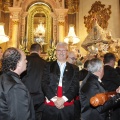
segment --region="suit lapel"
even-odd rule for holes
[[[101,85],[103,89],[106,90],[104,85],[103,82],[98,82],[100,83],[100,87]]]
[[[50,72],[55,75],[60,76],[60,71],[57,61],[53,62],[50,68]]]

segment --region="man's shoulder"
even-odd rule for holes
[[[4,73],[1,75],[0,76],[0,83],[1,89],[2,89],[7,92],[7,90],[8,92],[10,88],[16,84],[16,81],[10,76]]]
[[[104,70],[107,70],[105,71],[110,70],[116,70],[114,68],[108,65],[106,65],[104,66]]]
[[[73,64],[66,62],[67,66],[69,66],[73,68],[74,69],[80,70],[79,69],[79,67]]]
[[[98,83],[98,76],[95,75],[90,72],[88,72],[88,76],[87,81],[88,84]]]
[[[46,63],[46,61],[36,53],[33,53],[27,56],[26,57],[26,58],[28,62],[36,60],[37,61],[39,61],[44,64]]]

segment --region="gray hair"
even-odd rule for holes
[[[58,46],[62,46],[66,47],[67,51],[68,49],[68,44],[64,42],[59,42],[58,44],[57,42],[56,49]]]
[[[93,73],[98,71],[103,67],[103,63],[102,60],[101,60],[97,58],[94,58],[90,60],[88,66],[87,67],[88,71],[89,71]]]

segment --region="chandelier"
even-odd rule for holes
[[[5,35],[4,28],[4,23],[0,23],[0,44],[5,42],[9,41],[9,37]]]
[[[68,36],[66,38],[65,36],[64,42],[66,42],[68,44],[78,44],[76,43],[80,42],[80,40],[76,35],[74,29],[74,25],[71,24],[69,28]]]
[[[42,42],[44,42],[45,36],[45,28],[43,24],[42,23],[41,21],[40,23],[36,29],[35,28],[34,33],[35,41],[39,43]]]

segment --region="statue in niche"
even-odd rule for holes
[[[87,32],[89,33],[93,26],[95,18],[96,20],[97,18],[97,22],[101,28],[102,27],[103,29],[107,29],[108,25],[108,20],[110,19],[111,9],[111,5],[108,6],[108,8],[105,8],[105,6],[103,3],[102,5],[100,1],[96,1],[91,7],[90,11],[88,11],[89,15],[88,16],[84,16],[84,22],[86,29],[87,27]]]

